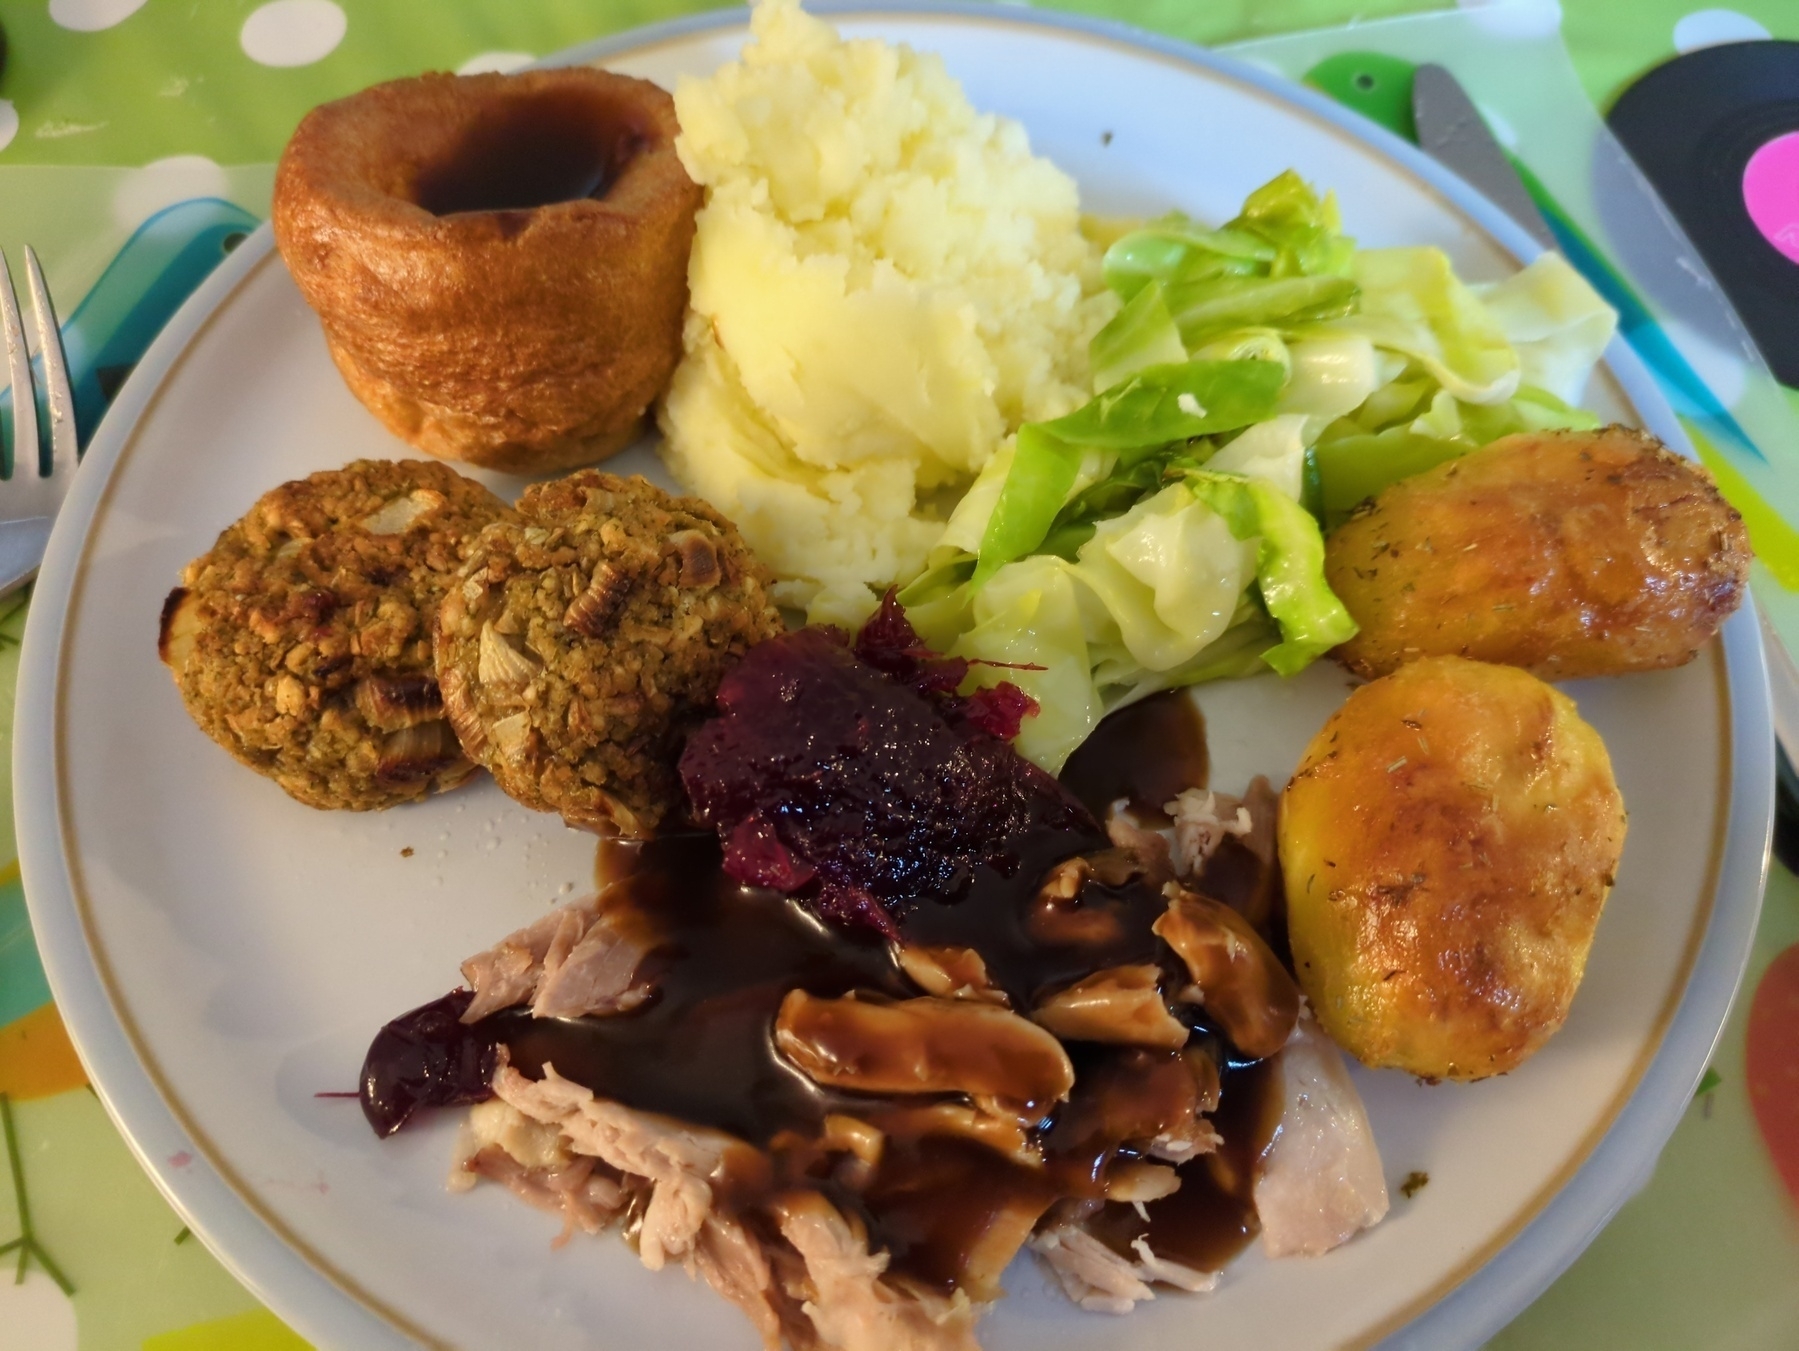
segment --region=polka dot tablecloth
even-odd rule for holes
[[[165,207],[195,198],[220,198],[247,228],[266,211],[274,158],[300,116],[312,105],[382,79],[424,70],[505,71],[579,41],[710,6],[699,0],[0,0],[6,48],[0,75],[0,243],[15,260],[25,241],[38,247],[66,318],[142,222]],[[1492,1344],[1507,1351],[1784,1351],[1799,1347],[1799,880],[1776,868],[1747,982],[1713,1068],[1652,1178],[1568,1273]],[[0,781],[0,1114],[10,1166],[0,1172],[0,1247],[19,1237],[0,1259],[0,1351],[271,1351],[305,1344],[242,1289],[187,1231],[138,1169],[86,1084],[34,957],[13,855],[10,787]],[[1679,52],[1722,42],[1799,37],[1799,0],[1753,0],[1725,10],[1663,0],[1513,0],[1504,21],[1560,28],[1587,96],[1602,108],[1636,75]],[[1063,6],[1201,43],[1223,43],[1430,10],[1425,0],[1064,0]],[[10,743],[10,705],[24,605],[0,601],[0,750]],[[1771,157],[1764,200],[1777,204],[1796,190],[1792,157]],[[1379,50],[1381,28],[1358,30],[1358,44]]]

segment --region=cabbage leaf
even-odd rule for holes
[[[1376,434],[1362,433],[1321,442],[1312,450],[1320,481],[1321,505],[1327,527],[1333,527],[1347,517],[1357,505],[1397,481],[1463,455],[1472,446],[1418,433],[1406,427],[1395,427]]]
[[[1411,358],[1443,388],[1465,403],[1495,404],[1513,396],[1521,381],[1522,362],[1499,323],[1468,286],[1457,278],[1445,253],[1431,246],[1364,250],[1356,255],[1352,272],[1361,289],[1359,312],[1336,322],[1336,330],[1360,333],[1376,345]]]
[[[1506,281],[1474,287],[1459,280],[1440,249],[1358,249],[1342,232],[1334,200],[1289,171],[1254,191],[1236,218],[1214,230],[1176,212],[1118,237],[1104,255],[1104,281],[1125,303],[1089,347],[1095,397],[1063,418],[1025,426],[992,459],[953,511],[927,569],[900,594],[914,625],[931,647],[975,660],[970,682],[1013,681],[1041,704],[1017,739],[1020,751],[1053,773],[1106,713],[1157,690],[1271,668],[1289,676],[1357,631],[1325,580],[1322,524],[1331,525],[1390,484],[1511,433],[1597,424],[1572,404],[1616,326],[1613,312],[1559,256],[1546,255]]]
[[[1258,295],[1260,300],[1237,299],[1234,304],[1275,316],[1291,315],[1319,303],[1319,297],[1353,295],[1355,285],[1347,279],[1355,251],[1353,241],[1341,235],[1339,215],[1332,195],[1320,196],[1291,169],[1251,193],[1239,215],[1220,229],[1206,229],[1181,213],[1172,213],[1117,239],[1104,256],[1103,271],[1106,284],[1129,303],[1154,282],[1170,293],[1169,308],[1178,320],[1181,304],[1203,308],[1208,297]],[[1320,284],[1283,288],[1244,287],[1243,282],[1298,280]],[[1321,284],[1328,279],[1344,282],[1344,287]]]
[[[910,585],[900,597],[922,638],[959,656],[1002,665],[976,665],[970,679],[976,683],[1010,680],[1038,699],[1043,711],[1027,721],[1017,743],[1022,754],[1054,772],[1106,712],[1157,690],[1269,667],[1288,675],[1353,634],[1355,626],[1324,580],[1324,542],[1316,521],[1296,500],[1269,481],[1208,470],[1187,470],[1122,513],[1093,523],[1088,539],[1069,557],[1039,552],[1007,564],[976,586],[967,557],[942,564]]]
[[[1317,521],[1298,503],[1266,482],[1219,473],[1193,472],[1187,481],[1196,498],[1212,508],[1240,540],[1257,540],[1258,553],[1255,577],[1264,607],[1280,629],[1281,642],[1259,654],[1264,662],[1284,676],[1296,673],[1321,654],[1354,636],[1358,628],[1342,603],[1330,589],[1324,575],[1325,548]]]
[[[1286,374],[1280,367],[1260,361],[1185,362],[1149,367],[1059,420],[1021,427],[1008,473],[989,516],[980,544],[975,584],[981,585],[1001,566],[1036,550],[1044,541],[1075,484],[1086,448],[1128,453],[1154,449],[1263,421],[1272,414]]]
[[[1589,376],[1617,328],[1617,314],[1560,254],[1547,251],[1518,273],[1500,282],[1471,288],[1518,353],[1523,383],[1546,392],[1565,405],[1580,399]]]
[[[1236,623],[1257,617],[1243,605],[1257,569],[1257,549],[1182,482],[1173,483],[1098,527],[1072,560],[1039,553],[1002,566],[982,587],[954,583],[954,564],[939,572],[935,595],[916,582],[901,597],[922,638],[936,644],[953,635],[951,654],[1001,665],[975,665],[970,678],[975,684],[1009,680],[1040,701],[1040,713],[1026,721],[1017,742],[1020,752],[1054,773],[1104,714],[1122,703],[1214,669],[1241,673],[1257,659],[1234,649],[1223,667],[1207,653]]]
[[[1090,353],[1093,387],[1101,392],[1110,389],[1149,367],[1185,362],[1189,355],[1167,306],[1161,282],[1153,280],[1124,305],[1091,342]]]
[[[1195,348],[1233,329],[1254,326],[1292,327],[1351,315],[1359,293],[1355,280],[1337,276],[1289,276],[1281,277],[1226,277],[1171,284],[1166,289],[1166,305],[1184,343]]]

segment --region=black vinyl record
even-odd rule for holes
[[[1754,41],[1709,47],[1687,53],[1647,73],[1621,95],[1606,120],[1676,217],[1748,327],[1778,380],[1799,387],[1799,41]]]

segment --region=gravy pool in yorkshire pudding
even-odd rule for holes
[[[279,162],[273,210],[277,244],[303,295],[320,317],[334,359],[354,394],[394,433],[426,452],[503,471],[541,473],[593,462],[627,445],[680,357],[688,255],[701,193],[675,157],[676,115],[670,95],[651,83],[586,67],[503,75],[429,75],[386,83],[316,109],[302,121]]]

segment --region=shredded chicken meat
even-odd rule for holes
[[[1203,788],[1188,788],[1163,806],[1170,824],[1154,830],[1135,820],[1125,799],[1112,804],[1104,825],[1113,846],[1133,852],[1157,886],[1168,880],[1196,878],[1227,838],[1238,839],[1264,866],[1272,866],[1276,849],[1278,797],[1266,777],[1256,776],[1240,797]]]
[[[618,1170],[646,1181],[652,1190],[640,1218],[637,1236],[640,1258],[652,1269],[692,1259],[701,1231],[713,1210],[714,1186],[732,1179],[732,1175],[756,1174],[765,1166],[759,1151],[730,1135],[627,1108],[594,1096],[590,1091],[547,1070],[543,1080],[532,1081],[509,1066],[501,1066],[492,1084],[498,1097],[532,1119],[560,1127],[567,1149],[596,1157]]]
[[[1172,833],[1172,862],[1178,876],[1192,877],[1229,834],[1245,838],[1252,831],[1252,821],[1248,807],[1232,797],[1201,789],[1188,789],[1166,806],[1174,823]]]
[[[492,1180],[564,1221],[556,1243],[621,1222],[647,1268],[677,1264],[741,1307],[771,1351],[979,1351],[973,1327],[1012,1255],[1028,1246],[1080,1308],[1122,1315],[1163,1288],[1209,1292],[1221,1277],[1158,1253],[1149,1208],[1181,1193],[1184,1165],[1200,1160],[1241,1202],[1270,1256],[1325,1253],[1386,1214],[1387,1193],[1364,1107],[1336,1049],[1303,1013],[1284,966],[1265,945],[1263,922],[1196,891],[1222,870],[1278,882],[1274,857],[1276,796],[1260,778],[1239,798],[1193,788],[1167,802],[1168,825],[1151,830],[1117,802],[1105,822],[1112,847],[1063,860],[1046,874],[1023,914],[1032,939],[1055,947],[1116,941],[1117,911],[1082,902],[1084,888],[1147,884],[1169,899],[1152,930],[1175,959],[1111,964],[1016,1006],[974,948],[893,944],[893,962],[925,997],[818,997],[793,988],[775,1016],[774,1041],[788,1063],[820,1084],[871,1094],[867,1113],[827,1115],[815,1139],[789,1131],[762,1150],[731,1134],[609,1102],[542,1063],[542,1078],[527,1078],[501,1055],[490,1101],[472,1109],[451,1185]],[[521,1005],[543,1019],[627,1013],[656,993],[644,976],[667,921],[620,890],[554,910],[461,966],[474,995],[462,1022]],[[868,1235],[869,1210],[843,1204],[844,1193],[877,1196],[882,1159],[930,1141],[992,1150],[992,1165],[1027,1181],[969,1233],[954,1294],[919,1283]],[[1279,1123],[1265,1151],[1238,1140],[1229,1159],[1211,1116],[1221,1101],[1218,1055],[1191,1043],[1185,1005],[1200,1004],[1237,1049],[1272,1059]],[[1036,1125],[1049,1109],[1104,1161],[1103,1186],[1083,1197],[1034,1190],[1048,1159]],[[1105,1049],[1085,1052],[1079,1085],[1063,1039]]]
[[[607,909],[602,899],[589,899],[558,908],[462,963],[461,971],[475,995],[461,1020],[470,1025],[498,1010],[527,1003],[536,1017],[565,1017],[626,1012],[642,1003],[652,991],[637,979],[638,968],[656,945],[656,938],[636,909]]]
[[[652,1270],[676,1261],[742,1308],[772,1351],[786,1344],[805,1351],[979,1351],[972,1330],[979,1308],[961,1293],[952,1298],[884,1276],[888,1257],[869,1251],[864,1232],[815,1190],[780,1194],[765,1207],[773,1232],[759,1232],[723,1203],[730,1192],[766,1184],[766,1156],[736,1137],[624,1107],[597,1097],[548,1070],[539,1082],[504,1064],[493,1079],[497,1101],[482,1105],[459,1174],[498,1181],[534,1205],[564,1214],[563,1242],[576,1227],[595,1233],[625,1212],[637,1195],[635,1240],[641,1260]],[[555,1144],[545,1143],[544,1127],[554,1132]]]
[[[804,1262],[803,1309],[824,1345],[848,1351],[980,1351],[972,1332],[977,1310],[963,1293],[947,1298],[922,1288],[896,1285],[883,1279],[888,1256],[869,1252],[865,1235],[817,1191],[803,1191],[778,1198],[773,1206],[781,1234]]]
[[[1390,1205],[1382,1166],[1364,1105],[1338,1050],[1308,1015],[1304,1015],[1274,1062],[1284,1106],[1274,1136],[1265,1152],[1254,1192],[1265,1251],[1271,1256],[1323,1254],[1384,1217]]]
[[[1115,1314],[1129,1313],[1136,1303],[1156,1298],[1151,1282],[1159,1282],[1193,1293],[1209,1292],[1217,1285],[1217,1273],[1200,1272],[1157,1256],[1141,1237],[1133,1243],[1135,1258],[1126,1258],[1074,1223],[1063,1223],[1038,1230],[1029,1245],[1042,1258],[1069,1299],[1085,1310]]]

